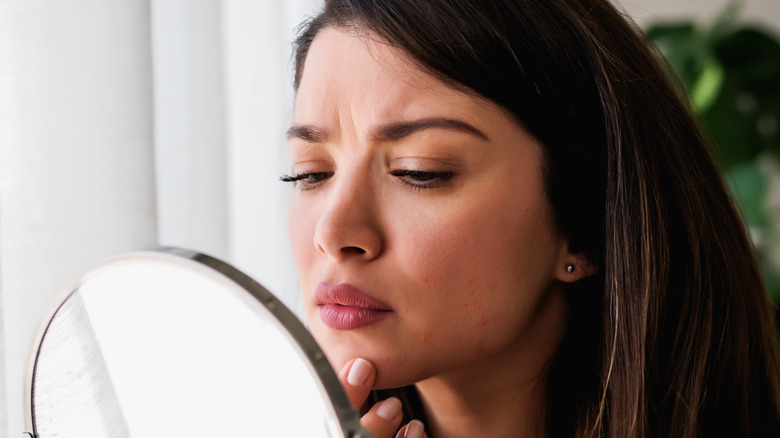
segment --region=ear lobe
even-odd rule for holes
[[[556,272],[556,278],[561,281],[569,283],[575,282],[593,275],[598,272],[597,266],[589,259],[585,253],[569,253],[566,257],[565,263],[561,266],[559,266]]]

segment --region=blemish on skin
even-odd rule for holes
[[[431,336],[430,330],[425,330],[417,335],[417,342],[420,344],[426,344],[430,342]]]
[[[474,311],[480,307],[480,298],[478,294],[479,293],[476,293],[472,295],[463,303],[465,309],[469,309],[473,311]]]

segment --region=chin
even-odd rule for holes
[[[345,364],[351,360],[359,357],[369,361],[376,367],[377,374],[373,389],[384,389],[402,387],[415,384],[432,376],[425,366],[417,363],[410,358],[369,347],[350,348],[339,344],[325,353],[337,374]]]
[[[315,338],[327,357],[330,364],[337,375],[349,361],[358,358],[362,358],[369,361],[376,367],[377,373],[377,379],[373,388],[378,389],[405,386],[416,382],[412,379],[407,376],[407,372],[398,372],[399,369],[403,369],[397,358],[391,358],[381,350],[370,346],[370,343],[365,343],[355,344],[348,342],[336,342],[315,336]]]

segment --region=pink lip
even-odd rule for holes
[[[327,327],[338,330],[353,330],[377,322],[390,314],[393,310],[390,306],[375,298],[347,284],[342,284],[335,286],[331,286],[325,283],[320,283],[315,290],[314,299],[318,307],[320,318]]]

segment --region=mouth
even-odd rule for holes
[[[378,322],[391,314],[393,310],[390,306],[350,285],[342,284],[332,286],[320,282],[315,291],[314,298],[321,319],[325,326],[337,330],[354,330]]]

